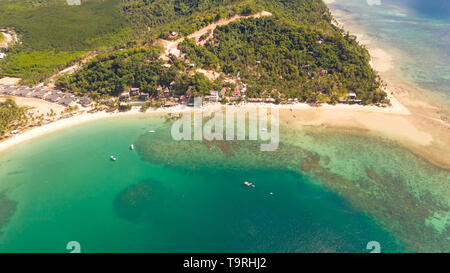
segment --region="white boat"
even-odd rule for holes
[[[117,159],[113,156],[111,154],[110,158],[111,160],[116,161]]]
[[[134,146],[135,145],[131,144],[130,149],[133,150],[134,150]]]
[[[155,133],[155,130],[149,130],[151,131],[147,131],[150,133]]]

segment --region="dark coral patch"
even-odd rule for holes
[[[17,209],[17,202],[9,199],[6,195],[5,193],[0,193],[0,233],[4,227],[9,223],[12,217],[15,213]]]

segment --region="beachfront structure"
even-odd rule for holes
[[[149,98],[149,94],[147,93],[141,93],[139,98],[140,100],[144,100],[144,101],[148,99]]]
[[[58,103],[64,106],[66,106],[66,107],[75,105],[75,96],[70,94],[66,94],[65,96],[58,101]]]
[[[177,103],[169,101],[165,103],[164,106],[165,107],[170,107],[177,106]]]
[[[78,97],[75,99],[79,101],[78,102],[84,107],[87,107],[91,105],[92,103],[92,101],[87,97]]]
[[[352,100],[356,98],[356,94],[354,93],[349,93],[348,95],[349,99],[353,99]]]
[[[248,102],[264,102],[264,99],[262,98],[248,98]]]
[[[180,95],[179,102],[180,103],[186,103],[187,101],[187,100],[186,96],[182,95],[181,97]]]
[[[10,95],[14,89],[13,87],[9,86],[2,86],[0,89],[0,95]]]
[[[44,99],[51,102],[58,102],[62,97],[61,98],[62,94],[61,92],[53,91],[51,93],[46,96],[45,97]]]
[[[19,96],[26,97],[30,95],[33,91],[34,90],[28,87],[19,87],[14,93],[14,95]]]
[[[30,94],[29,95],[35,98],[44,99],[44,97],[48,94],[49,94],[50,91],[49,90],[41,89],[36,89]]]
[[[140,89],[138,88],[131,88],[130,93],[131,98],[133,96],[139,96],[140,94]]]
[[[0,52],[0,59],[2,59],[6,57],[6,54],[2,52]]]
[[[130,98],[130,92],[124,92],[120,94],[119,100],[123,101],[131,99]]]
[[[210,94],[210,101],[213,102],[217,102],[219,98],[219,92],[217,91],[211,91]]]

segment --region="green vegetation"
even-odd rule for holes
[[[171,95],[185,94],[188,89],[193,94],[207,94],[210,90],[216,86],[202,74],[197,74],[190,76],[180,62],[168,68],[163,66],[163,62],[159,57],[160,51],[156,48],[140,48],[126,50],[98,56],[86,64],[85,68],[71,75],[61,77],[57,83],[60,88],[71,90],[77,93],[87,93],[94,97],[105,96],[117,96],[122,92],[128,90],[133,87],[138,87],[141,91],[149,93],[152,97],[160,97],[164,96],[163,91],[158,89],[159,86],[165,88],[170,88]]]
[[[171,38],[171,31],[179,32],[178,37],[188,34],[219,20],[239,14],[248,15],[264,10],[273,13],[271,17],[241,20],[216,29],[214,35],[215,39],[207,42],[205,46],[198,46],[192,41],[186,40],[180,45],[190,62],[206,69],[213,69],[233,78],[239,74],[243,82],[248,85],[247,97],[272,97],[279,101],[289,98],[297,98],[301,101],[335,103],[339,100],[347,99],[347,93],[354,93],[365,104],[382,102],[386,94],[380,90],[380,81],[368,63],[369,53],[352,38],[330,22],[332,18],[326,5],[319,0],[84,0],[81,6],[68,6],[65,1],[53,0],[22,0],[12,1],[0,0],[0,26],[14,29],[23,43],[9,49],[8,57],[0,62],[0,75],[24,78],[22,82],[30,85],[43,81],[60,69],[78,60],[89,51],[94,50],[101,54],[86,64],[83,69],[72,75],[61,77],[57,83],[60,87],[78,93],[89,93],[92,97],[115,96],[132,87],[139,87],[142,91],[150,93],[153,99],[163,97],[161,88],[170,88],[170,95],[186,95],[207,94],[212,89],[218,89],[225,86],[223,79],[212,82],[203,75],[195,73],[184,60],[171,59],[172,67],[165,67],[158,57],[159,51],[150,45],[159,37]]]
[[[187,39],[181,44],[181,48],[191,62],[206,69],[219,69],[226,74],[234,78],[239,73],[242,81],[248,84],[247,96],[252,97],[266,97],[271,96],[275,98],[283,97],[288,98],[297,98],[301,101],[335,103],[340,99],[345,99],[348,92],[356,93],[357,97],[365,104],[377,103],[385,99],[385,93],[379,89],[380,85],[379,78],[369,65],[369,55],[366,49],[360,46],[351,36],[342,34],[340,30],[332,26],[327,15],[319,22],[313,26],[304,21],[314,21],[314,17],[309,18],[305,16],[300,20],[292,14],[292,9],[297,16],[303,14],[311,16],[314,12],[305,13],[301,7],[287,5],[290,10],[279,8],[276,16],[256,19],[246,19],[217,28],[214,33],[214,39],[208,42],[204,47],[196,45],[194,41]],[[284,1],[285,4],[299,1]],[[309,1],[300,1],[304,3]]]
[[[17,126],[23,123],[26,118],[25,113],[27,109],[25,107],[21,107],[17,106],[13,100],[9,99],[4,102],[0,102],[0,138],[6,133],[12,130]]]
[[[0,62],[0,75],[24,78],[23,84],[35,84],[47,77],[63,66],[67,66],[75,60],[80,58],[85,52],[107,46],[122,45],[126,46],[128,34],[130,28],[125,17],[121,14],[119,6],[121,0],[84,0],[81,6],[68,6],[66,1],[52,0],[17,0],[13,1],[1,0],[0,5],[0,27],[7,27],[16,31],[22,43],[10,49],[7,59]]]
[[[3,33],[0,33],[0,43],[2,43],[6,38]]]
[[[20,49],[13,49],[8,59],[8,62],[4,64],[0,63],[0,68],[2,68],[3,74],[12,77],[20,77],[24,79],[21,83],[26,84],[33,84],[44,81],[48,77],[67,66],[84,55],[86,52],[74,51],[76,52],[64,51],[57,52],[52,50],[48,51],[27,51]]]
[[[179,32],[183,35],[191,33],[214,22],[224,18],[228,18],[237,14],[247,14],[255,12],[258,10],[253,0],[157,0],[149,1],[145,0],[123,0],[124,3],[122,7],[124,13],[135,26],[140,27],[150,27],[150,35],[158,36],[161,35],[168,35],[169,32],[174,31]]]

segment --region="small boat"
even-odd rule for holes
[[[273,195],[273,192],[268,193],[271,195]]]
[[[111,154],[110,158],[111,160],[116,161],[117,159],[113,156]]]
[[[247,181],[245,181],[244,184],[249,187],[252,186],[250,187],[255,187],[255,185],[254,184]]]
[[[134,146],[135,145],[131,144],[130,149],[133,150],[134,150]]]
[[[150,133],[155,133],[155,130],[149,130],[151,131],[147,131]]]

